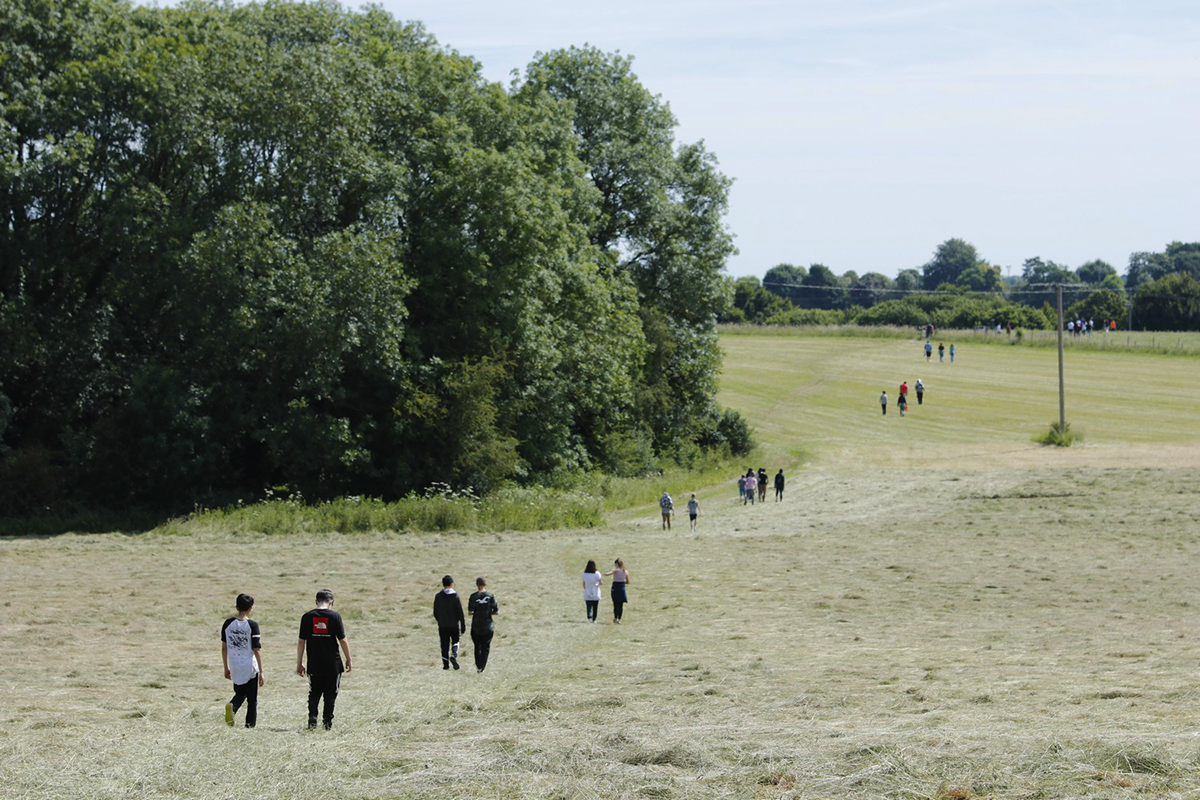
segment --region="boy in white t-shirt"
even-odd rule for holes
[[[256,621],[248,619],[255,600],[250,595],[242,593],[236,597],[237,616],[226,619],[221,631],[223,664],[225,677],[234,683],[234,697],[225,707],[225,722],[231,727],[234,723],[234,715],[245,702],[247,709],[245,725],[249,729],[256,726],[258,688],[264,685],[262,670],[260,629]]]
[[[697,518],[699,513],[700,505],[696,497],[695,493],[692,493],[687,505],[691,529],[691,531],[695,532],[697,527]]]

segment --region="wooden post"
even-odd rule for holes
[[[1060,434],[1066,433],[1065,411],[1064,373],[1063,364],[1063,286],[1059,283],[1056,287],[1056,294],[1058,325],[1057,341],[1058,345],[1059,406],[1060,418]]]

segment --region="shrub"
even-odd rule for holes
[[[1043,435],[1035,437],[1034,441],[1044,445],[1052,445],[1062,447],[1068,447],[1083,440],[1083,435],[1072,430],[1069,422],[1062,427],[1056,422],[1051,422],[1048,431]]]

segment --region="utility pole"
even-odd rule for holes
[[[1064,326],[1063,313],[1063,284],[1056,284],[1056,295],[1058,324],[1057,326],[1059,395],[1060,426],[1059,430],[1060,434],[1065,434],[1066,429],[1063,356],[1063,330]]]

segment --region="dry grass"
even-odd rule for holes
[[[1169,433],[1126,426],[1120,393],[1101,394],[1094,414],[1116,420],[1081,446],[1053,454],[1032,444],[1020,425],[978,423],[997,410],[990,381],[1006,382],[1014,366],[1003,360],[965,370],[961,386],[940,375],[925,406],[884,427],[870,396],[860,421],[838,422],[831,413],[856,361],[873,390],[895,343],[877,340],[849,358],[846,341],[758,342],[758,363],[738,352],[726,365],[726,399],[755,418],[778,459],[799,454],[810,466],[792,472],[787,501],[742,508],[731,489],[705,491],[701,532],[661,532],[655,514],[632,515],[598,529],[548,533],[124,536],[117,534],[0,540],[0,580],[5,588],[0,646],[0,783],[9,797],[198,797],[765,797],[1191,797],[1200,794],[1200,698],[1194,676],[1200,653],[1194,610],[1200,605],[1200,463],[1200,422],[1184,414]],[[357,666],[346,678],[333,732],[304,731],[304,681],[291,672],[297,618],[324,584],[337,591]],[[441,671],[430,608],[438,578],[449,570],[465,585],[487,573],[502,606],[487,674]],[[238,590],[256,595],[268,669],[258,730],[227,729],[220,718],[229,687],[220,676],[219,626]],[[604,563],[620,555],[634,575],[626,625],[584,624],[578,574],[588,557]],[[1175,416],[1174,373],[1161,367],[1138,373],[1143,420]],[[1103,383],[1140,364],[1098,355],[1087,379]],[[982,410],[928,406],[935,390]],[[1005,403],[1025,405],[1023,387]],[[1032,427],[1046,415],[1027,407]]]

